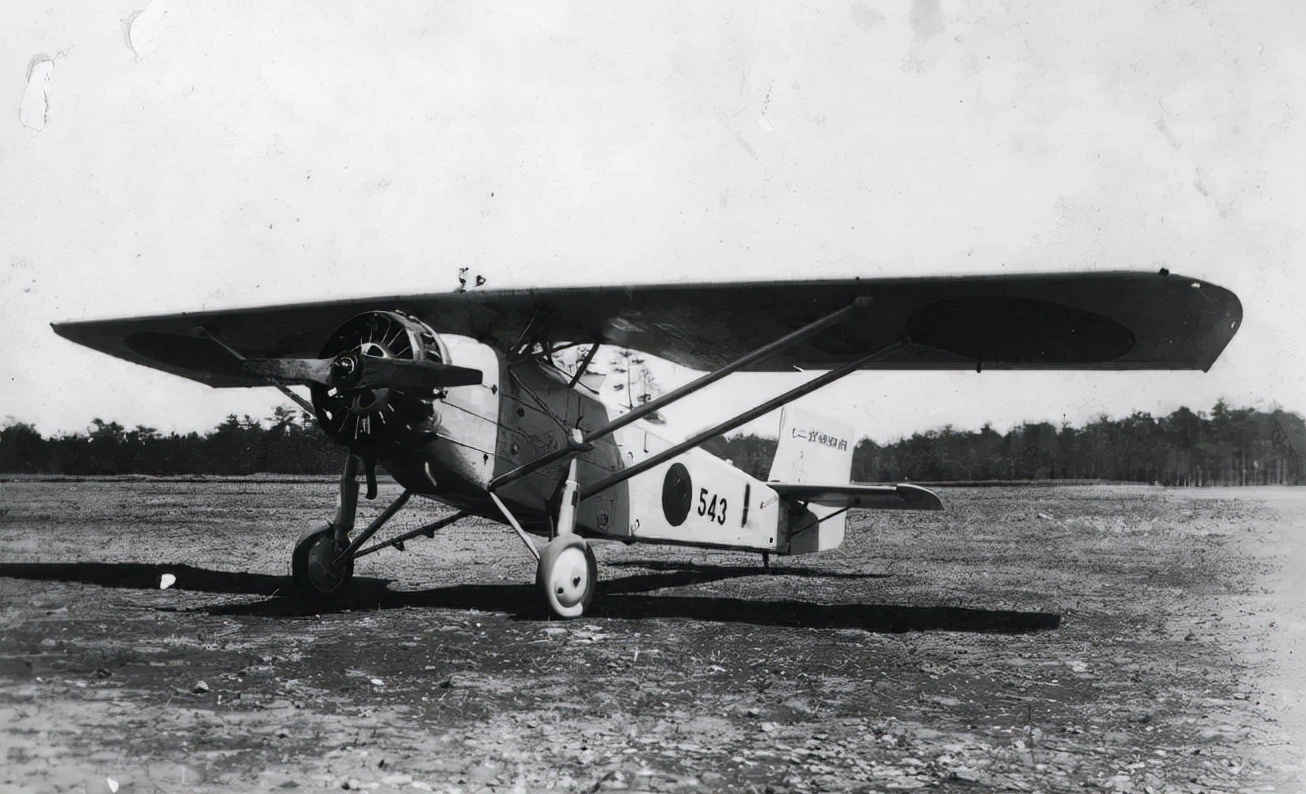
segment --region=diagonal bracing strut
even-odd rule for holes
[[[366,556],[391,546],[404,550],[404,542],[423,534],[429,538],[433,538],[435,531],[442,529],[468,516],[468,512],[460,511],[458,512],[404,533],[394,538],[381,542],[360,550],[355,554],[355,558]]]
[[[700,445],[708,439],[736,428],[807,394],[821,388],[858,370],[864,365],[898,350],[902,346],[897,343],[827,372],[818,377],[695,435],[635,465],[612,474],[582,489],[578,499],[583,500],[625,481]]]
[[[391,518],[403,508],[412,496],[412,491],[405,490],[388,506],[344,549],[337,556],[335,563],[339,564],[347,560],[357,552],[359,548]]]
[[[506,484],[566,458],[588,450],[593,442],[610,434],[756,362],[807,339],[867,311],[871,303],[870,297],[862,296],[855,299],[852,303],[749,353],[742,357],[687,384],[620,416],[577,440],[570,440],[562,447],[501,475],[492,480],[487,488],[492,493]],[[878,353],[854,363],[857,367],[881,353]]]

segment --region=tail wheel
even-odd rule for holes
[[[337,543],[334,528],[330,523],[324,522],[303,536],[295,546],[292,556],[292,577],[295,588],[300,592],[311,597],[325,597],[340,594],[347,590],[354,574],[354,561],[352,557],[338,563],[336,559],[344,548]]]
[[[557,617],[567,619],[579,617],[590,607],[594,597],[597,581],[597,561],[588,543],[578,535],[564,534],[554,539],[542,550],[537,570],[537,585],[551,614]]]
[[[324,432],[338,441],[356,447],[388,442],[402,444],[412,440],[413,436],[432,432],[438,420],[433,406],[437,395],[382,387],[354,388],[314,385],[311,389],[316,416]],[[365,356],[446,363],[446,357],[434,332],[422,322],[398,312],[376,311],[358,315],[340,326],[322,349],[320,358],[334,358],[340,354],[352,352]]]

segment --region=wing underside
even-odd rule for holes
[[[263,386],[267,381],[242,370],[227,347],[248,358],[315,357],[336,326],[368,310],[399,310],[419,318],[437,332],[469,336],[505,350],[522,343],[603,343],[632,348],[699,370],[714,369],[792,331],[860,300],[868,307],[849,320],[749,367],[755,371],[828,369],[878,353],[865,369],[1209,369],[1231,339],[1241,322],[1241,307],[1234,293],[1206,282],[1167,273],[1104,272],[1069,274],[578,287],[393,296],[257,308],[56,324],[54,330],[68,339],[124,359],[217,386]]]

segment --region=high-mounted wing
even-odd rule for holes
[[[1133,272],[617,286],[455,292],[420,296],[396,296],[99,321],[55,324],[54,330],[66,338],[116,356],[217,386],[263,386],[267,381],[243,368],[226,347],[247,358],[313,358],[336,327],[368,310],[398,310],[420,318],[437,332],[470,336],[503,349],[522,342],[600,342],[637,349],[695,369],[714,369],[862,297],[869,307],[851,319],[748,367],[755,371],[828,369],[880,351],[865,369],[1209,369],[1231,339],[1241,321],[1241,306],[1235,294],[1218,286],[1163,271],[1159,274]]]

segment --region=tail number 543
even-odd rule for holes
[[[710,520],[722,525],[726,522],[727,500],[709,492],[706,488],[700,488],[697,512],[699,516],[705,516]]]

